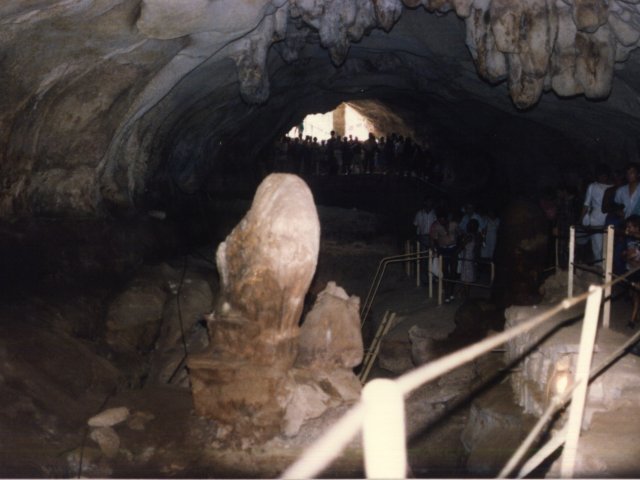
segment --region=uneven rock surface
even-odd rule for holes
[[[197,319],[210,310],[212,297],[217,298],[219,288],[212,245],[187,255],[139,268],[127,283],[97,288],[86,285],[79,292],[61,288],[50,292],[2,299],[3,339],[0,343],[1,431],[12,433],[2,437],[2,471],[9,476],[54,477],[85,476],[93,477],[190,476],[264,476],[266,471],[278,475],[351,404],[359,398],[361,386],[351,367],[363,357],[357,299],[333,284],[320,297],[318,310],[307,312],[317,323],[334,329],[338,344],[321,342],[327,365],[290,369],[298,392],[289,391],[286,422],[272,445],[261,444],[251,450],[222,448],[228,427],[195,415],[188,377],[182,382],[183,367],[169,383],[165,375],[153,376],[152,371],[167,372],[174,359],[181,360],[184,355],[178,333],[182,316],[189,353],[197,352],[198,339],[203,332],[206,346],[209,342],[206,326]],[[118,325],[134,327],[147,302],[145,295],[136,296],[145,286],[158,288],[165,300],[161,321],[155,323],[155,339],[148,352],[132,352],[110,346],[105,339],[110,336],[105,321],[110,312],[120,312]],[[329,237],[330,252],[324,260],[323,277],[348,260],[363,277],[349,280],[356,291],[362,291],[375,266],[370,260],[388,252],[389,243],[338,245]],[[346,463],[350,472],[362,469],[361,448],[355,444]],[[350,211],[324,209],[329,219]],[[123,292],[130,292],[124,309]],[[346,338],[357,339],[355,349]],[[342,218],[342,226],[350,223]]]
[[[613,364],[607,368],[589,384],[576,463],[576,474],[582,476],[612,477],[627,476],[632,472],[637,473],[639,469],[629,437],[635,423],[629,409],[640,407],[637,394],[640,388],[639,357],[622,351]],[[580,344],[584,311],[584,302],[572,308],[559,312],[546,324],[513,339],[506,346],[506,362],[517,367],[509,378],[517,402],[526,413],[540,416],[546,409],[553,395],[554,372],[568,366],[569,375],[574,375]],[[597,333],[591,368],[599,366],[624,344],[630,335],[624,326],[628,318],[630,306],[622,299],[612,304],[612,314],[610,328],[600,326]],[[566,295],[566,272],[547,279],[545,290],[550,292],[549,298],[536,307],[513,306],[506,310],[506,327],[514,326],[534,316],[541,315],[557,303],[559,297],[553,295],[561,285]],[[584,281],[593,279],[587,275],[578,275],[574,292],[579,293],[586,291],[588,284]],[[556,476],[560,474],[558,459],[551,468],[549,475]]]
[[[11,2],[0,7],[2,80],[0,124],[0,218],[28,215],[93,217],[133,210],[162,211],[183,193],[193,194],[221,175],[238,170],[258,182],[272,141],[311,112],[331,110],[342,101],[349,101],[390,130],[403,124],[421,141],[452,162],[453,177],[465,175],[464,160],[473,151],[473,166],[509,173],[502,181],[528,186],[509,167],[516,159],[528,169],[547,170],[552,181],[566,168],[602,159],[621,163],[639,152],[629,132],[638,131],[638,43],[640,39],[640,11],[637,2],[622,0],[474,0],[259,0],[192,0],[181,2],[162,0],[107,0],[78,2]],[[513,132],[528,131],[526,140]],[[573,97],[569,103],[555,97]]]

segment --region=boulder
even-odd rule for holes
[[[353,296],[349,297],[343,289],[339,287],[333,282],[329,282],[326,288],[319,294],[311,311],[307,314],[300,330],[298,347],[299,351],[295,366],[302,367],[309,367],[320,366],[324,369],[335,367],[354,368],[362,362],[363,356],[363,343],[360,328],[360,318],[359,313],[360,301],[358,297]]]
[[[128,407],[114,407],[103,411],[89,419],[87,424],[92,427],[111,427],[123,422],[128,418],[130,413]]]
[[[103,454],[108,458],[115,458],[120,448],[120,439],[117,433],[110,427],[100,427],[92,430],[89,437],[98,444]]]

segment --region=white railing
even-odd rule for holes
[[[586,301],[586,306],[576,370],[574,376],[569,419],[564,431],[555,435],[551,442],[543,447],[523,468],[532,469],[560,446],[564,444],[561,466],[562,477],[573,477],[576,454],[590,375],[589,373],[595,340],[603,291],[609,285],[590,286],[589,291],[577,296],[566,298],[549,310],[507,330],[417,368],[395,379],[375,379],[364,386],[361,398],[348,412],[321,437],[305,451],[301,457],[283,473],[281,478],[290,479],[313,478],[330,464],[362,429],[363,433],[365,471],[368,478],[404,478],[406,474],[406,440],[404,434],[404,401],[398,401],[418,387],[500,346],[515,337],[544,324],[560,312]],[[500,475],[505,477],[521,459],[523,453],[539,432],[535,428],[516,453],[519,458],[511,460]],[[557,406],[566,400],[555,398],[551,405]],[[631,344],[640,337],[639,333],[624,345]],[[552,415],[546,412],[540,420],[548,420]],[[390,425],[389,418],[403,425]],[[617,280],[621,280],[634,272],[629,272]]]
[[[415,262],[416,286],[421,286],[421,261],[426,259],[428,262],[427,268],[428,290],[429,298],[433,298],[434,291],[433,284],[434,276],[438,278],[438,305],[442,305],[443,282],[447,282],[471,286],[475,286],[485,288],[491,288],[495,275],[495,265],[492,261],[484,260],[474,260],[478,264],[487,264],[490,268],[490,278],[488,284],[472,282],[465,282],[454,279],[444,279],[442,274],[443,262],[442,256],[435,255],[433,249],[420,250],[420,244],[416,241],[416,250],[412,252],[411,245],[411,241],[405,242],[405,253],[393,256],[385,257],[380,261],[369,290],[365,299],[362,304],[360,313],[361,319],[361,326],[366,321],[388,265],[394,263],[404,263],[406,275],[411,277],[412,271],[411,265]],[[438,262],[438,270],[437,275],[433,269],[433,263],[435,258]]]
[[[569,243],[569,253],[567,273],[567,297],[573,297],[575,270],[577,268],[598,274],[603,278],[605,287],[604,296],[605,299],[603,317],[603,326],[608,328],[610,323],[611,298],[611,283],[613,276],[614,236],[615,231],[611,225],[601,230],[606,232],[603,243],[603,270],[599,271],[591,269],[584,265],[575,263],[576,226],[570,226]],[[594,229],[588,229],[593,233]]]

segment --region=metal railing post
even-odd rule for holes
[[[555,261],[556,261],[554,266],[552,267],[554,268],[553,273],[558,273],[559,268],[558,267],[560,264],[560,240],[557,236],[556,238],[555,245],[555,254],[556,256]]]
[[[610,325],[611,307],[611,299],[612,289],[611,284],[613,273],[613,267],[614,245],[615,240],[614,233],[614,227],[610,224],[607,228],[607,234],[604,243],[604,254],[603,254],[605,261],[604,263],[605,273],[604,281],[606,285],[604,291],[605,302],[603,312],[603,326],[608,329]]]
[[[490,262],[491,274],[490,281],[490,285],[493,285],[495,278],[495,265],[493,261]]]
[[[443,270],[443,256],[439,254],[438,259],[439,270],[438,283],[438,305],[442,305],[443,299],[443,275],[444,277]]]
[[[421,252],[420,248],[420,244],[417,240],[416,243],[416,286],[420,288],[420,261],[421,261],[419,253]]]
[[[390,314],[387,310],[381,323],[364,360],[362,370],[360,373],[359,378],[363,385],[366,381],[374,363],[378,356],[381,346],[383,338],[394,325],[395,327],[395,320],[396,316],[395,312]]]
[[[414,389],[494,349],[519,335],[538,327],[552,318],[561,311],[569,309],[585,300],[589,296],[585,293],[573,299],[566,299],[543,313],[505,331],[489,337],[475,344],[468,346],[430,362],[407,373],[395,380],[401,393],[405,396]],[[306,448],[301,457],[283,473],[280,478],[287,479],[313,478],[335,459],[358,432],[363,424],[364,412],[363,400],[357,403],[340,419],[335,423],[319,438]]]
[[[578,444],[583,417],[587,394],[589,375],[597,330],[603,287],[592,285],[589,290],[590,294],[587,301],[580,342],[580,348],[573,383],[577,385],[573,393],[567,424],[567,434],[561,462],[561,478],[573,478]]]
[[[373,380],[364,386],[362,393],[362,400],[364,405],[363,432],[363,440],[365,469],[366,477],[379,479],[390,478],[398,479],[406,477],[407,469],[407,459],[405,433],[404,396],[395,380],[378,378]]]
[[[433,252],[431,248],[429,249],[428,258],[428,277],[429,299],[433,298],[433,270],[432,266],[433,258]]]
[[[568,270],[568,291],[567,295],[569,298],[573,297],[574,266],[575,244],[575,227],[571,225],[570,230],[569,247]]]
[[[407,276],[410,276],[411,272],[410,271],[410,260],[408,257],[405,263],[405,272]],[[409,255],[411,252],[411,244],[409,240],[408,239],[405,243],[405,255]]]

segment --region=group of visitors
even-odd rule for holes
[[[376,138],[373,133],[369,133],[368,138],[363,141],[352,135],[341,137],[331,130],[329,139],[318,142],[317,137],[299,135],[293,139],[288,136],[281,137],[274,146],[272,158],[272,171],[295,173],[302,176],[313,175],[381,174],[390,173],[428,178],[437,184],[442,178],[440,164],[431,156],[427,146],[415,143],[412,138],[394,133],[386,137]]]
[[[560,242],[567,242],[569,225],[580,224],[584,227],[577,239],[577,244],[584,243],[590,246],[587,262],[601,269],[603,261],[603,249],[604,229],[610,225],[615,228],[613,263],[613,273],[619,275],[640,268],[640,176],[640,163],[630,163],[621,171],[612,171],[608,165],[600,164],[596,168],[594,181],[588,184],[579,214],[573,216],[571,204],[576,195],[561,195],[571,190],[564,188],[555,196],[555,203],[550,203],[548,195],[542,197],[540,204],[547,216],[555,222],[553,232]],[[631,274],[628,278],[629,291],[633,301],[632,315],[627,327],[635,328],[640,321],[640,272]],[[559,251],[561,258],[561,264],[567,265],[566,245],[561,244]],[[580,238],[587,241],[580,243]]]
[[[414,218],[417,238],[422,250],[433,249],[442,257],[442,273],[444,281],[444,303],[450,303],[455,297],[455,280],[459,280],[461,285],[460,294],[464,297],[468,296],[470,285],[478,280],[478,263],[480,259],[488,263],[493,259],[500,221],[494,209],[487,209],[477,212],[473,203],[467,203],[461,208],[452,208],[443,200],[435,201],[428,196]]]
[[[624,271],[633,271],[640,268],[640,189],[638,185],[640,181],[640,163],[629,163],[625,169],[626,179],[626,184],[621,186],[611,185],[608,196],[604,194],[602,209],[606,216],[605,225],[613,225],[618,227],[616,230],[617,234],[614,243],[614,271],[620,275]],[[635,328],[640,320],[640,271],[631,274],[627,279],[630,284],[630,291],[633,301],[632,314],[628,324],[628,328]],[[624,225],[624,231],[620,231],[620,225]]]

